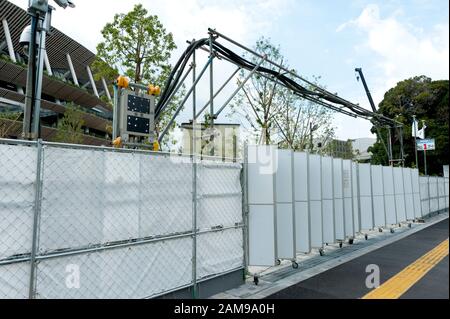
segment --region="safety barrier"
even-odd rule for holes
[[[0,298],[143,298],[159,296],[184,288],[190,288],[195,297],[197,284],[211,278],[244,269],[241,164],[224,162],[212,158],[201,161],[192,158],[135,150],[128,150],[39,142],[0,140]]]
[[[448,209],[448,178],[434,177],[420,177],[416,169],[375,166],[334,158],[287,150],[279,150],[274,146],[247,146],[244,163],[223,162],[211,157],[198,162],[196,158],[134,150],[127,150],[41,142],[0,140],[0,298],[141,298],[154,297],[191,287],[195,297],[198,283],[242,269],[246,266],[273,266],[282,260],[290,260],[295,268],[298,253],[310,253],[313,248],[322,253],[324,245],[353,240],[355,236],[379,228],[391,228]]]
[[[423,215],[424,217],[431,214],[448,210],[449,206],[449,177],[424,176],[420,176],[419,179],[417,188],[419,188],[420,196],[420,205],[422,208]]]
[[[322,255],[324,246],[335,243],[352,242],[357,233],[367,235],[368,231],[388,229],[393,232],[396,228],[420,219],[430,213],[448,210],[448,178],[438,177],[420,177],[417,169],[398,167],[386,167],[378,165],[360,164],[347,160],[287,150],[279,150],[274,146],[248,146],[246,159],[249,199],[249,234],[248,247],[250,256],[248,263],[252,266],[273,266],[284,259],[291,260],[297,268],[296,257],[298,253],[308,253],[317,248]]]

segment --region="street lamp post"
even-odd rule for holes
[[[28,14],[31,18],[31,26],[26,28],[23,32],[20,39],[21,45],[28,46],[28,68],[27,73],[26,96],[22,134],[22,137],[26,139],[36,139],[40,138],[40,109],[42,88],[42,84],[44,61],[46,46],[46,34],[50,31],[51,23],[51,15],[54,8],[49,5],[47,0],[29,0]],[[63,8],[76,6],[69,0],[54,0],[58,5]]]
[[[415,156],[416,168],[419,169],[418,160],[417,140],[417,126],[416,115],[413,115],[414,139]]]

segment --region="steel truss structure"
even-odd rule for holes
[[[192,119],[194,123],[209,106],[209,126],[214,128],[214,122],[227,106],[253,75],[257,74],[290,90],[299,97],[345,115],[355,118],[360,118],[371,121],[374,126],[389,128],[388,146],[387,151],[390,163],[399,162],[404,166],[403,136],[403,124],[386,116],[368,110],[322,88],[294,72],[230,38],[214,29],[208,28],[209,37],[198,40],[188,41],[189,45],[175,65],[164,86],[163,91],[155,109],[155,122],[159,119],[176,94],[183,86],[190,73],[192,73],[192,83],[168,124],[158,137],[160,144],[191,95],[193,99]],[[224,60],[237,66],[237,68],[218,90],[214,93],[214,59]],[[216,98],[230,82],[241,69],[249,72],[234,91],[218,109],[214,104]],[[201,109],[197,111],[196,94],[196,87],[209,68],[209,100]],[[259,59],[257,65],[232,51],[218,41],[221,40],[238,47],[247,53]],[[400,131],[400,160],[393,160],[392,129]],[[196,53],[198,49],[208,52],[209,58],[199,73],[196,72]],[[262,66],[264,61],[279,71]]]

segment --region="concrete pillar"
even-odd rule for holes
[[[15,55],[14,48],[13,46],[11,37],[8,24],[6,19],[3,19],[2,22],[5,35],[5,37],[8,49],[9,56],[12,61],[16,63],[17,61]]]
[[[72,60],[69,53],[67,53],[67,60],[72,77],[75,85],[79,86],[79,84],[75,71],[72,61]]]
[[[46,50],[44,53],[44,60],[45,66],[47,71],[50,76],[53,76],[53,74],[50,64],[48,56]]]
[[[2,21],[5,37],[9,55],[10,59],[15,63],[17,63],[17,59],[16,58],[12,41],[8,24],[6,19],[3,19]],[[21,87],[17,87],[17,90],[20,94],[24,94],[23,88]]]
[[[111,98],[111,97],[106,81],[104,77],[102,77],[102,82],[104,89],[106,95],[109,101],[113,100]]]
[[[92,88],[95,96],[98,97],[99,97],[99,96],[94,79],[92,73],[92,72],[89,66],[86,66],[86,68],[89,78],[91,85]]]

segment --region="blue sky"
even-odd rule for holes
[[[172,57],[176,60],[186,45],[185,40],[206,36],[207,27],[213,27],[251,47],[260,36],[270,37],[273,43],[281,46],[282,54],[288,59],[290,66],[298,70],[302,76],[310,77],[314,75],[321,76],[321,84],[326,86],[329,90],[365,107],[369,107],[362,85],[355,80],[354,67],[362,67],[376,103],[381,101],[384,93],[399,81],[412,76],[424,74],[436,79],[449,79],[449,4],[447,0],[393,0],[377,1],[355,0],[218,0],[168,0],[164,1],[138,0],[119,1],[115,0],[75,0],[76,9],[56,10],[53,19],[53,24],[93,51],[101,39],[100,30],[118,12],[127,12],[137,3],[141,3],[153,14],[157,14],[167,29],[173,33],[179,48]],[[335,121],[338,137],[344,139],[371,136],[369,123],[337,115]],[[217,85],[227,77],[233,67],[224,65],[218,65]],[[12,0],[24,8],[29,0]],[[179,120],[188,119],[187,110]],[[199,99],[207,99],[207,90],[203,90],[204,96]]]

